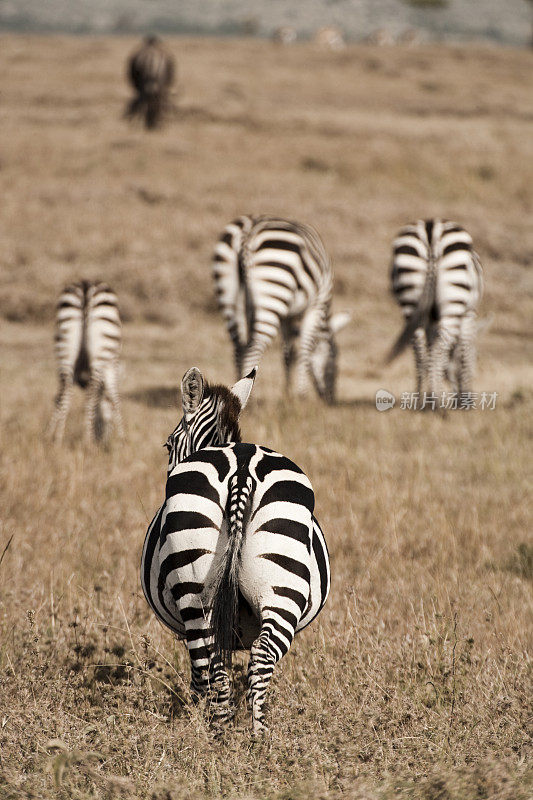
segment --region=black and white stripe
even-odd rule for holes
[[[170,92],[175,76],[174,58],[163,47],[158,37],[148,36],[139,50],[132,55],[128,62],[128,79],[136,91],[136,96],[129,102],[125,115],[131,118],[138,116],[144,118],[145,128],[152,129],[159,125],[165,113],[171,108],[170,97]]]
[[[417,390],[422,393],[427,381],[430,392],[434,393],[440,390],[444,375],[453,383],[456,390],[461,393],[470,392],[475,362],[476,315],[483,288],[482,268],[469,234],[458,223],[437,219],[420,220],[401,229],[393,244],[391,280],[393,293],[405,317],[405,327],[392,349],[389,358],[395,358],[411,341],[414,349],[417,377]]]
[[[282,335],[286,378],[289,387],[292,368],[296,365],[297,389],[299,394],[305,394],[311,381],[319,395],[328,402],[334,401],[337,366],[337,349],[334,335],[350,320],[347,314],[330,315],[333,276],[330,262],[322,242],[316,231],[309,226],[269,216],[243,216],[228,224],[219,240],[214,252],[213,271],[219,305],[232,340],[238,377],[247,374],[253,365],[259,362],[267,346],[280,329]]]
[[[122,340],[121,324],[116,295],[107,284],[84,280],[65,287],[57,303],[55,345],[59,382],[59,390],[50,427],[50,431],[56,440],[61,440],[71,400],[74,383],[87,390],[86,417],[86,438],[107,438],[113,417],[119,434],[123,436],[123,429],[118,392],[118,378],[119,358]]]
[[[330,583],[329,558],[323,534],[314,516],[314,495],[310,482],[301,469],[283,455],[258,445],[241,443],[237,417],[246,404],[254,382],[255,370],[230,389],[205,385],[200,372],[194,368],[185,375],[182,384],[183,418],[169,439],[169,469],[165,501],[154,518],[146,535],[141,564],[141,580],[146,599],[160,620],[178,636],[186,640],[191,662],[191,688],[195,696],[209,695],[212,717],[223,723],[233,715],[229,677],[225,667],[230,665],[232,651],[251,649],[248,673],[248,700],[252,711],[253,731],[264,728],[263,701],[275,665],[287,652],[295,635],[314,619],[327,599]]]

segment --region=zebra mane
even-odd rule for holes
[[[238,397],[232,393],[230,389],[221,384],[212,384],[206,383],[204,390],[204,397],[214,397],[219,410],[218,425],[222,440],[222,443],[231,442],[241,442],[242,436],[238,420],[241,409],[241,403]]]

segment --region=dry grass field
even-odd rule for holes
[[[533,52],[483,48],[351,48],[327,54],[305,44],[285,49],[260,41],[171,39],[180,74],[179,114],[161,131],[148,135],[120,119],[128,94],[122,71],[133,40],[4,36],[0,48],[2,80],[0,178],[2,205],[0,316],[2,354],[1,455],[2,517],[0,563],[0,798],[115,798],[169,800],[225,797],[252,800],[390,800],[525,800],[533,794],[531,766],[531,671],[533,551],[527,489],[531,458],[532,371],[527,350],[532,311],[533,213]],[[243,424],[244,438],[279,449],[305,468],[315,487],[318,515],[330,546],[333,580],[330,598],[318,620],[300,636],[275,673],[269,699],[270,735],[253,742],[242,692],[244,658],[237,658],[235,677],[241,699],[236,721],[222,739],[213,739],[200,710],[189,703],[187,650],[158,625],[142,596],[137,570],[146,526],[163,497],[167,455],[161,446],[178,419],[176,388],[186,368],[197,364],[211,380],[232,381],[230,347],[213,299],[209,263],[215,236],[233,216],[247,211],[283,214],[316,225],[331,255],[337,276],[335,310],[351,309],[354,321],[340,335],[339,404],[328,409],[313,398],[296,404],[283,397],[279,346],[272,347],[263,361]],[[388,290],[389,244],[400,224],[435,213],[457,219],[471,232],[485,268],[486,288],[482,316],[493,315],[492,325],[480,338],[477,389],[499,393],[495,411],[454,412],[443,418],[396,409],[378,414],[373,403],[376,390],[407,391],[415,387],[410,353],[385,369],[382,359],[402,324]],[[120,296],[125,323],[122,391],[127,438],[107,451],[86,449],[82,443],[82,398],[77,394],[63,447],[54,449],[43,437],[56,387],[52,342],[53,306],[64,281],[96,275],[108,280]]]

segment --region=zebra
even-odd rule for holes
[[[275,29],[272,34],[272,41],[277,44],[286,45],[291,45],[297,41],[297,33],[296,29],[291,26],[283,25],[285,26],[280,26]]]
[[[141,562],[141,582],[146,599],[160,621],[187,644],[191,664],[191,692],[194,700],[206,696],[210,701],[211,718],[218,727],[228,722],[234,714],[228,671],[234,650],[250,650],[247,697],[252,714],[252,727],[254,734],[266,729],[262,704],[276,663],[287,653],[294,637],[316,617],[326,601],[330,586],[329,553],[319,524],[314,516],[314,494],[307,476],[288,458],[266,447],[242,443],[238,417],[246,405],[254,383],[257,367],[231,387],[207,384],[198,368],[192,368],[184,375],[181,386],[183,417],[166,442],[169,458],[166,499],[151,522],[146,535]]]
[[[59,380],[59,390],[55,403],[56,407],[50,424],[49,433],[59,442],[62,438],[66,419],[71,401],[73,385],[77,384],[88,391],[86,407],[86,438],[90,439],[92,434],[97,441],[108,436],[110,422],[114,413],[118,434],[123,437],[123,427],[117,386],[119,361],[122,338],[120,317],[116,295],[106,283],[83,280],[64,287],[57,304],[55,346]]]
[[[427,379],[430,392],[435,393],[440,389],[445,374],[459,394],[470,392],[475,363],[476,316],[483,289],[482,267],[469,234],[455,222],[438,219],[417,221],[402,228],[394,241],[391,273],[392,291],[405,316],[405,326],[389,354],[389,361],[396,357],[411,341],[414,350],[417,378],[417,390],[420,395]]]
[[[342,30],[334,26],[327,26],[318,29],[315,33],[313,41],[317,45],[325,49],[334,50],[340,50],[345,48],[346,44],[345,38]]]
[[[150,129],[158,127],[164,114],[171,106],[169,99],[170,89],[175,77],[175,67],[173,57],[163,47],[158,37],[154,36],[147,36],[140,48],[130,56],[128,63],[128,77],[137,94],[128,104],[126,111],[126,117],[133,118],[137,116],[144,118],[145,128]]]
[[[304,395],[312,382],[319,396],[328,403],[334,402],[337,367],[337,350],[335,335],[351,319],[348,313],[330,314],[333,278],[330,262],[318,233],[310,226],[276,217],[243,215],[228,224],[219,239],[214,252],[212,268],[218,302],[233,344],[237,377],[245,376],[259,359],[279,329],[283,340],[283,351],[287,389],[290,390],[292,370],[296,364],[298,394]]]

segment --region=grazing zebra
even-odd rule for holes
[[[129,103],[126,110],[126,116],[130,118],[139,117],[144,118],[145,128],[152,129],[158,127],[164,114],[172,106],[169,99],[170,89],[175,77],[175,68],[173,58],[163,47],[157,36],[147,36],[141,48],[130,57],[128,64],[128,79],[138,94]]]
[[[394,241],[391,276],[393,293],[405,316],[405,327],[389,354],[389,360],[394,359],[411,341],[414,349],[417,377],[417,391],[421,394],[427,378],[430,392],[435,393],[440,389],[444,375],[452,382],[459,393],[470,392],[475,362],[476,315],[483,288],[482,268],[469,234],[457,223],[438,219],[424,220],[403,227]]]
[[[264,728],[263,702],[275,664],[287,653],[294,636],[314,619],[326,601],[330,584],[328,552],[320,526],[313,515],[314,496],[311,484],[301,469],[287,458],[267,448],[241,442],[238,418],[252,390],[257,368],[230,388],[207,385],[198,369],[192,367],[181,381],[183,417],[168,439],[169,463],[165,502],[155,516],[147,532],[141,562],[141,582],[146,599],[160,621],[186,642],[191,662],[191,688],[194,697],[207,696],[212,702],[212,719],[224,724],[234,715],[228,673],[233,651],[250,649],[247,698],[251,708],[254,733]]]
[[[119,358],[121,346],[121,324],[116,295],[106,283],[83,280],[64,288],[57,303],[55,346],[59,379],[59,390],[56,400],[56,406],[50,426],[50,432],[56,440],[61,440],[71,400],[73,385],[77,384],[88,391],[86,410],[86,438],[90,439],[92,433],[97,440],[108,436],[110,424],[114,413],[119,436],[124,435],[117,386]]]
[[[330,262],[320,238],[314,229],[305,225],[269,216],[254,217],[246,215],[228,224],[215,247],[213,270],[219,307],[224,317],[233,344],[237,378],[247,374],[254,364],[258,363],[267,346],[280,329],[282,337],[287,388],[290,388],[292,368],[296,364],[298,394],[305,394],[312,381],[320,397],[328,402],[333,402],[335,397],[337,350],[334,335],[350,320],[347,313],[330,315],[333,278]]]
[[[346,44],[343,32],[338,28],[334,26],[326,26],[317,30],[314,36],[314,43],[323,48],[333,50],[340,50],[344,48]]]
[[[273,32],[272,37],[272,41],[278,44],[285,45],[290,45],[297,41],[297,33],[296,29],[291,26],[281,26],[276,28]]]

